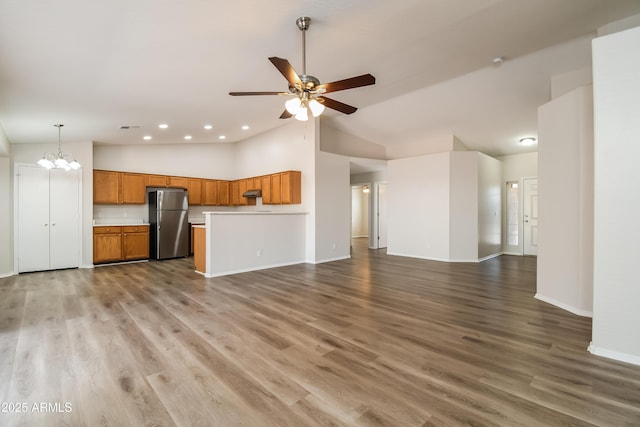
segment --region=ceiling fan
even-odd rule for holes
[[[346,114],[353,114],[357,108],[324,96],[323,94],[375,84],[375,77],[370,74],[366,74],[328,83],[321,84],[318,78],[311,75],[306,74],[306,46],[305,33],[308,29],[311,21],[310,17],[300,17],[295,21],[302,34],[302,74],[298,75],[287,59],[275,57],[268,58],[289,83],[289,92],[229,92],[230,96],[237,96],[274,95],[293,96],[285,104],[286,108],[279,119],[286,119],[292,117],[302,121],[308,120],[310,111],[314,118],[318,116],[328,107]]]

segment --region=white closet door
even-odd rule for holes
[[[50,269],[72,268],[79,267],[79,171],[67,171],[53,168],[50,172],[49,187],[49,199],[50,237],[49,241],[50,249]]]
[[[50,268],[49,251],[49,170],[38,167],[19,166],[18,171],[18,271],[22,272],[46,270]]]

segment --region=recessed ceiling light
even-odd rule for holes
[[[160,124],[158,127],[161,129],[166,129],[168,128],[168,124],[162,123],[164,124]]]
[[[242,128],[242,130],[248,130],[249,128],[249,126],[247,125],[243,125]]]
[[[209,130],[211,130],[213,126],[209,124],[205,125],[204,124],[204,129]]]
[[[500,64],[504,62],[504,57],[500,56],[497,56],[492,59],[493,64]]]
[[[536,143],[536,139],[532,137],[527,137],[520,139],[520,143],[524,146],[530,146]]]
[[[145,140],[151,140],[152,138],[152,136],[148,135],[146,135],[142,138]]]
[[[226,139],[226,136],[225,135],[221,135],[220,134],[219,139],[222,140]]]
[[[190,135],[185,135],[184,138],[186,140],[191,140],[192,138],[192,136]]]

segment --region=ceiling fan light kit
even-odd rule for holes
[[[229,95],[236,96],[275,95],[293,96],[293,98],[285,102],[285,110],[279,118],[284,119],[293,117],[301,121],[307,121],[309,116],[318,117],[323,113],[326,107],[336,110],[345,114],[353,114],[357,108],[326,97],[325,93],[335,92],[375,84],[375,77],[370,74],[366,74],[330,83],[322,84],[319,79],[311,75],[306,74],[306,42],[305,33],[308,29],[312,20],[308,17],[301,17],[296,20],[296,25],[302,33],[302,74],[299,75],[286,59],[275,57],[268,58],[289,83],[288,92],[230,92]]]

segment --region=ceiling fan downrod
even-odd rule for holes
[[[305,34],[309,27],[310,26],[311,18],[307,17],[301,17],[296,20],[296,24],[302,33],[302,75],[306,75],[306,38]]]

